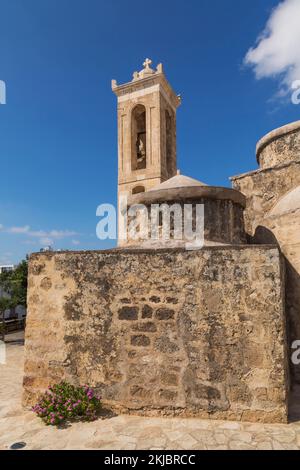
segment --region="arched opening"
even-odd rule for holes
[[[145,192],[145,187],[143,186],[136,186],[134,189],[133,187],[132,194],[133,195]]]
[[[168,175],[172,175],[173,170],[172,153],[172,118],[168,110],[166,110],[165,113],[165,118],[166,138],[166,163],[167,171]]]
[[[146,107],[140,104],[133,109],[132,114],[131,124],[132,138],[132,170],[146,169],[146,156],[147,158],[146,149]]]

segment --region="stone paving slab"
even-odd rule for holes
[[[178,418],[148,418],[122,415],[104,419],[100,419],[91,423],[75,423],[64,429],[46,426],[33,412],[22,409],[21,402],[23,367],[23,349],[21,333],[7,336],[7,361],[5,365],[0,365],[0,450],[9,449],[10,445],[16,442],[22,441],[26,442],[26,449],[73,449],[134,450],[138,449],[151,450],[254,450],[300,450],[300,420],[288,425],[275,425]]]

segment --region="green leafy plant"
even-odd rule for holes
[[[101,407],[100,397],[96,395],[93,389],[86,385],[77,387],[64,381],[60,383],[49,387],[47,391],[42,396],[37,404],[31,409],[48,425],[58,425],[68,421],[74,421],[78,420],[87,421],[92,421],[96,419]]]

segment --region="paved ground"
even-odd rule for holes
[[[267,450],[276,449],[280,450],[287,449],[300,450],[300,420],[288,425],[273,425],[251,424],[234,422],[210,421],[195,419],[167,418],[144,418],[129,416],[120,416],[104,419],[91,423],[76,423],[65,429],[60,430],[53,427],[47,427],[32,412],[23,410],[20,405],[23,361],[23,350],[22,337],[20,333],[7,336],[7,363],[0,366],[0,449],[8,449],[11,444],[21,441],[26,442],[26,449],[122,449],[126,450],[143,449],[169,449],[173,450],[180,449],[260,449]]]

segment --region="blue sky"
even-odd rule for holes
[[[245,56],[265,27],[272,10],[279,2],[275,0],[153,0],[147,3],[135,0],[0,0],[0,79],[5,81],[7,88],[7,105],[0,105],[0,151],[1,173],[0,198],[0,263],[17,262],[28,252],[37,251],[48,239],[52,239],[56,248],[79,249],[106,249],[114,244],[96,239],[96,207],[103,202],[116,204],[117,161],[116,97],[111,93],[111,78],[121,83],[131,80],[132,72],[140,68],[145,57],[150,57],[155,65],[162,61],[168,79],[175,90],[182,95],[183,103],[178,112],[177,132],[178,146],[178,165],[182,172],[212,185],[230,185],[228,177],[256,168],[255,145],[258,139],[272,129],[299,118],[300,107],[276,98],[281,72],[265,73],[265,78],[258,80],[252,67],[243,65]],[[255,58],[249,60],[254,67]]]

